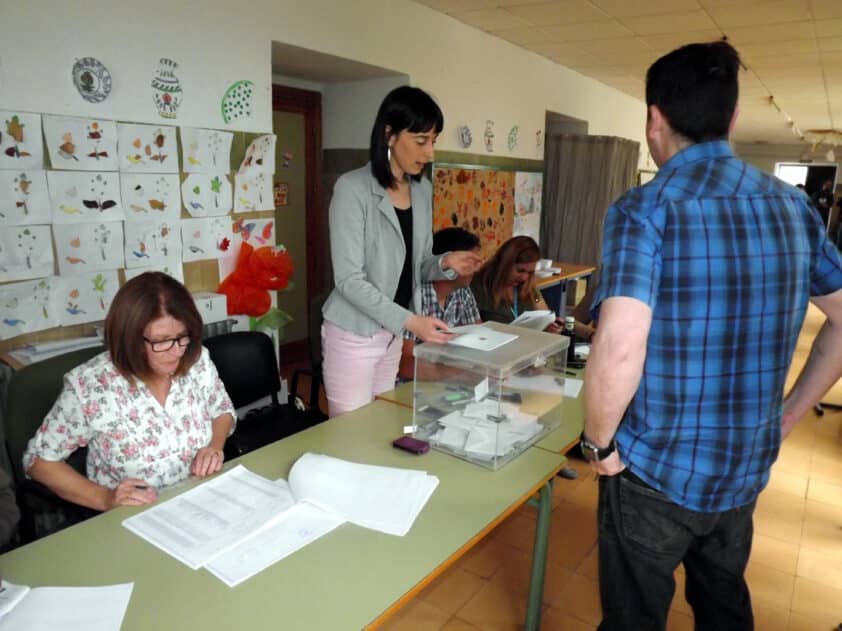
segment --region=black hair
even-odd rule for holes
[[[694,143],[727,138],[730,124],[738,100],[738,74],[741,62],[737,50],[724,40],[715,42],[690,44],[677,49],[658,59],[648,70],[646,77],[646,106],[656,105],[665,117],[674,131]]]
[[[449,252],[472,250],[480,246],[480,240],[477,235],[469,231],[459,227],[449,227],[436,231],[433,236],[432,254],[439,255]]]
[[[392,134],[396,135],[405,130],[414,133],[421,133],[433,130],[438,134],[443,128],[443,114],[440,108],[428,94],[419,88],[408,86],[400,86],[387,94],[380,106],[372,130],[370,144],[370,159],[373,175],[384,188],[391,188],[396,183],[388,159],[388,141],[386,132],[387,126]],[[420,175],[413,177],[420,179]]]

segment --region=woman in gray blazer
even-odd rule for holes
[[[429,95],[417,88],[404,86],[392,90],[381,104],[372,130],[369,163],[338,178],[329,210],[331,254],[335,287],[323,307],[324,322],[322,330],[323,375],[331,417],[366,405],[376,394],[393,388],[400,360],[404,328],[426,342],[443,343],[449,339],[446,324],[437,318],[417,315],[420,309],[418,287],[421,281],[444,279],[472,273],[483,261],[475,252],[452,252],[432,257],[432,184],[421,176],[424,167],[433,159],[435,141],[443,126],[443,113]]]

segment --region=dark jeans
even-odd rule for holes
[[[684,563],[686,578],[685,596],[695,612],[695,630],[738,631],[754,629],[749,591],[743,575],[751,550],[755,503],[720,513],[701,513],[682,508],[626,470],[620,475],[600,478],[598,515],[599,523],[599,573],[603,619],[598,631],[632,630],[637,631],[664,630],[675,589],[674,572],[680,563]]]

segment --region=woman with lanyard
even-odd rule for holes
[[[381,103],[371,134],[369,163],[338,178],[329,210],[331,254],[335,287],[323,307],[324,323],[322,328],[323,372],[330,417],[354,410],[373,400],[375,395],[394,387],[401,355],[404,329],[426,342],[445,343],[450,339],[446,324],[438,318],[417,315],[420,309],[419,285],[423,281],[450,279],[473,273],[483,260],[476,252],[449,252],[439,256],[432,256],[432,184],[421,175],[426,165],[433,160],[435,142],[443,127],[443,113],[431,97],[419,88],[404,86],[392,90]]]
[[[534,284],[534,274],[540,255],[539,246],[530,236],[516,236],[503,243],[495,254],[474,277],[471,287],[477,302],[482,320],[509,324],[525,311],[534,310],[547,310],[548,307]],[[545,331],[556,333],[561,331],[563,325],[556,321],[547,326]]]

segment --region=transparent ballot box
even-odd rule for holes
[[[448,344],[419,344],[414,347],[415,371],[413,406],[414,437],[428,441],[433,448],[496,471],[561,424],[569,338],[563,336],[495,323],[455,328],[459,334]]]

